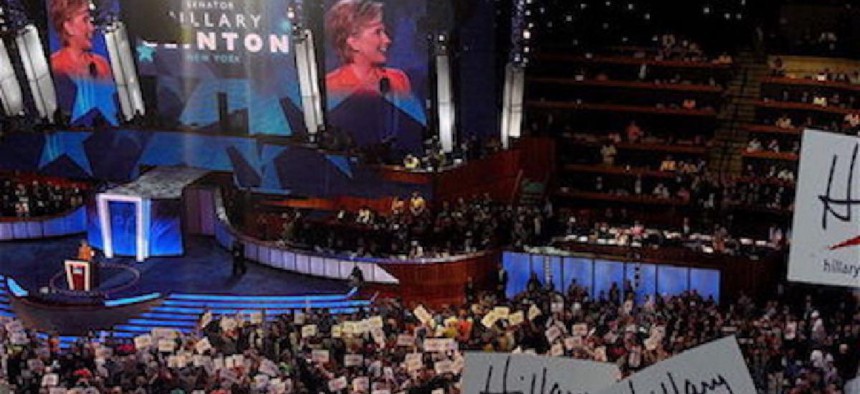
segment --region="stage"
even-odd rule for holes
[[[175,292],[192,293],[259,295],[273,295],[336,293],[341,294],[350,290],[346,281],[330,280],[301,275],[252,263],[248,263],[248,273],[240,277],[232,277],[232,262],[229,252],[221,248],[213,237],[186,237],[186,254],[180,257],[153,257],[137,264],[132,256],[102,260],[109,263],[129,265],[140,271],[140,280],[118,293],[111,294],[111,298],[126,298],[156,292],[167,294]],[[33,293],[38,292],[40,288],[48,285],[52,277],[62,270],[64,260],[74,256],[80,237],[68,237],[59,239],[19,242],[0,242],[0,274],[13,278],[24,288]],[[106,271],[102,275],[102,286],[112,287],[127,281],[127,272]]]

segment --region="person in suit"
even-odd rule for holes
[[[506,289],[508,281],[508,274],[503,265],[500,262],[497,266],[496,282],[496,292],[498,300],[506,300]]]
[[[233,260],[233,264],[232,275],[243,275],[247,272],[247,268],[245,260],[244,251],[244,244],[240,240],[236,239],[233,243],[231,250]]]
[[[353,94],[386,96],[390,94],[395,96],[406,97],[411,95],[411,84],[408,77],[403,71],[393,68],[383,67],[388,59],[387,53],[392,41],[388,35],[383,20],[383,3],[366,0],[340,0],[327,11],[325,19],[326,32],[342,64],[341,66],[326,75],[326,89],[333,95],[345,97]]]

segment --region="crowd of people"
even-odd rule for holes
[[[332,215],[318,216],[297,210],[284,213],[275,223],[282,231],[278,234],[269,234],[268,240],[277,240],[292,246],[326,253],[354,255],[360,257],[433,258],[480,251],[507,246],[519,247],[545,241],[549,235],[548,220],[551,214],[542,207],[527,205],[502,204],[494,201],[487,195],[468,200],[461,198],[452,203],[445,202],[434,208],[429,207],[423,196],[416,192],[408,198],[394,197],[389,212],[376,212],[368,207],[363,207],[356,212],[340,211]]]
[[[19,218],[38,217],[59,214],[80,206],[84,203],[86,190],[83,184],[29,177],[24,177],[9,174],[0,176],[0,217],[15,217]]]
[[[728,335],[735,335],[759,393],[842,393],[843,384],[857,377],[860,358],[860,312],[858,300],[845,291],[795,299],[785,294],[755,304],[748,296],[722,304],[691,291],[673,296],[638,297],[630,282],[595,296],[574,282],[564,291],[553,291],[534,275],[525,291],[508,300],[503,291],[478,292],[467,287],[465,303],[433,309],[423,306],[405,305],[395,299],[378,299],[372,306],[352,314],[333,315],[324,309],[310,309],[268,318],[261,313],[220,316],[203,313],[193,334],[158,328],[132,339],[114,338],[108,331],[79,341],[66,350],[61,350],[57,336],[42,340],[15,321],[5,320],[0,332],[4,348],[1,386],[21,392],[46,393],[53,387],[69,388],[79,393],[368,393],[373,392],[460,393],[465,351],[527,353],[613,363],[627,376],[691,348]]]

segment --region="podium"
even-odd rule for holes
[[[89,261],[79,260],[65,260],[65,270],[67,282],[69,289],[73,291],[90,291],[98,286],[97,263]]]

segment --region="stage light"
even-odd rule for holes
[[[627,5],[627,9],[631,11],[634,10],[635,7],[633,3],[628,3]]]
[[[437,38],[438,42],[443,43],[445,42],[447,38],[446,38],[445,34],[439,34]]]
[[[611,7],[612,3],[610,0],[607,0],[605,3],[606,7]]]
[[[605,22],[602,24],[602,28],[605,30],[608,30],[610,26],[611,25],[607,22]]]
[[[705,15],[709,15],[711,11],[710,7],[708,6],[704,6],[703,10],[703,14]]]
[[[530,30],[526,29],[522,32],[523,39],[528,40],[532,37],[531,36]]]
[[[585,3],[580,3],[580,8],[584,10],[585,9],[587,8],[587,4]]]
[[[737,20],[742,20],[742,15],[741,13],[737,13],[735,16]]]
[[[731,14],[727,12],[727,13],[724,14],[725,19],[728,20],[731,18]]]
[[[287,13],[287,18],[291,21],[292,21],[296,18],[296,14],[293,8],[291,7],[289,7]]]
[[[573,21],[573,17],[572,15],[568,15],[565,17],[565,21],[567,22],[571,22]]]
[[[530,47],[526,46],[525,46],[523,50],[526,54],[530,53]]]
[[[650,20],[651,18],[651,17],[650,13],[645,13],[643,17],[646,20]]]

